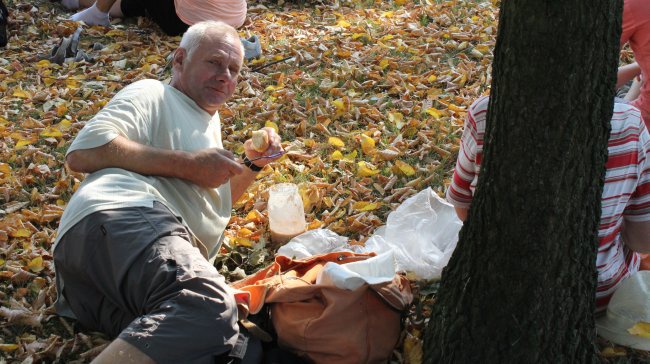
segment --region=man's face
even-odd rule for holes
[[[231,36],[216,34],[208,32],[204,38],[189,56],[185,49],[179,48],[174,57],[174,74],[172,85],[190,97],[203,109],[210,114],[214,114],[220,106],[230,98],[234,92],[243,60],[243,55],[240,44],[240,40]]]

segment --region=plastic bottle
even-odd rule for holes
[[[272,186],[269,190],[268,210],[271,235],[272,242],[276,244],[283,244],[287,242],[292,238],[302,233],[306,230],[306,223],[303,203],[296,184],[288,183],[283,183]]]

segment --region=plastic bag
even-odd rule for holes
[[[332,262],[327,262],[319,273],[316,280],[316,284],[330,285],[349,290],[354,290],[365,284],[373,285],[393,281],[395,274],[395,264],[393,251],[389,251],[365,260],[344,264],[339,264]]]
[[[379,254],[390,250],[394,252],[398,271],[412,272],[420,279],[439,279],[443,269],[447,264],[456,246],[458,239],[458,233],[462,226],[462,221],[458,218],[452,205],[440,198],[432,189],[428,188],[411,197],[405,201],[394,211],[389,214],[386,225],[377,229],[376,233],[367,240],[365,246],[365,251],[373,251]]]
[[[343,237],[328,229],[315,229],[306,232],[293,238],[286,244],[278,249],[277,255],[281,255],[296,259],[306,258],[311,256],[333,252],[348,251],[359,253],[363,253],[363,247],[359,246],[351,246],[347,243],[349,238]]]

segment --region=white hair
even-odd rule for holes
[[[188,59],[190,57],[192,52],[196,49],[205,37],[208,32],[213,32],[225,37],[231,36],[235,39],[240,38],[235,28],[223,22],[210,20],[196,23],[188,28],[188,30],[183,35],[179,47],[186,50]],[[240,41],[240,45],[243,55],[243,46]]]

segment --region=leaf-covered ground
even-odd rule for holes
[[[429,186],[441,195],[450,179],[466,108],[475,98],[488,91],[498,12],[492,2],[411,0],[377,1],[354,0],[331,3],[285,2],[279,1],[250,1],[249,7],[250,24],[239,31],[242,36],[260,35],[264,57],[246,64],[235,96],[221,111],[226,147],[238,153],[251,132],[265,125],[279,128],[289,153],[278,163],[267,169],[237,205],[228,233],[228,242],[216,266],[232,280],[267,264],[277,246],[270,243],[266,210],[267,186],[286,181],[299,184],[310,228],[325,227],[361,244],[403,200]],[[75,322],[53,315],[55,292],[51,247],[62,210],[84,176],[64,170],[64,152],[78,131],[122,86],[142,78],[168,79],[170,75],[166,59],[180,39],[163,35],[155,25],[143,18],[114,23],[113,27],[84,27],[79,46],[95,60],[88,62],[69,61],[60,66],[47,60],[53,47],[77,28],[62,5],[47,0],[25,1],[8,0],[11,16],[8,47],[0,50],[0,326],[0,362],[88,362],[110,342],[100,334],[81,330]],[[399,348],[394,354],[393,362],[420,363],[422,327],[436,284],[416,281],[417,296]],[[644,354],[601,343],[602,356],[614,362],[648,358]]]

